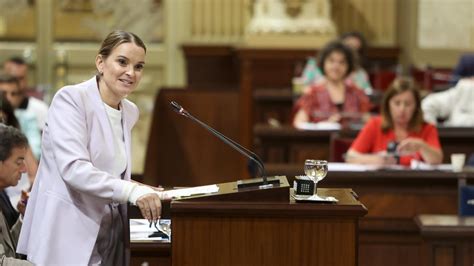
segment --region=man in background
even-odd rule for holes
[[[28,93],[35,90],[28,89],[28,66],[23,58],[19,57],[13,57],[4,62],[4,69],[5,73],[14,77],[18,80],[21,93],[20,98],[21,102],[14,114],[18,117],[20,113],[24,112],[34,116],[36,119],[38,128],[42,131],[44,126],[47,114],[48,107],[49,106],[39,99],[34,97],[28,96]]]
[[[454,87],[444,91],[436,93],[433,93],[424,98],[422,102],[422,107],[425,121],[439,126],[439,125],[455,127],[474,127],[474,78],[466,78],[460,80]]]
[[[457,127],[474,127],[474,54],[466,54],[461,57],[453,73],[453,81],[456,81],[455,85],[451,88],[442,92],[432,93],[423,99],[422,103],[422,107],[425,121],[437,125]]]
[[[20,108],[20,107],[24,101],[23,93],[20,87],[18,80],[12,76],[8,75],[4,73],[0,73],[0,92],[4,93],[6,98],[14,110],[15,117],[16,117],[20,125],[21,131],[25,134],[28,139],[31,148],[34,155],[36,159],[39,159],[41,151],[41,132],[38,126],[38,122],[37,117],[32,111],[28,112]]]
[[[17,129],[13,127],[0,124],[0,265],[32,265],[30,262],[20,259],[20,255],[16,253],[16,247],[22,223],[20,218],[20,214],[14,209],[5,193],[4,189],[10,186],[16,186],[22,173],[26,172],[26,166],[24,160],[28,147],[28,143],[26,137]],[[24,200],[17,206],[23,216],[25,207]]]
[[[460,57],[458,62],[454,70],[452,75],[453,77],[453,81],[456,82],[461,78],[470,77],[474,76],[474,54],[465,54]]]

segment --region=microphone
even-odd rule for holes
[[[170,104],[173,110],[177,113],[190,119],[196,123],[203,127],[225,143],[227,144],[252,161],[255,162],[259,169],[262,179],[263,180],[238,181],[238,188],[242,188],[258,186],[260,188],[264,188],[271,187],[275,184],[279,184],[279,179],[268,180],[265,174],[265,170],[263,162],[256,154],[249,150],[239,144],[208,125],[196,118],[187,111],[180,105],[176,101],[171,101]]]

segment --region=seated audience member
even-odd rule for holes
[[[350,49],[340,42],[332,42],[322,49],[319,60],[319,66],[325,78],[322,82],[312,85],[307,93],[301,96],[296,103],[294,107],[294,112],[293,125],[297,128],[299,123],[310,122],[320,122],[324,121],[333,122],[351,122],[351,120],[360,120],[361,117],[349,117],[358,114],[365,114],[369,111],[370,105],[368,97],[352,83],[345,82],[346,78],[352,71],[354,66],[352,53]]]
[[[19,86],[18,80],[14,77],[4,73],[0,73],[0,91],[4,92],[7,99],[13,108],[16,116],[20,125],[21,130],[27,137],[35,158],[39,159],[41,150],[41,135],[40,130],[38,126],[37,120],[34,114],[30,112],[26,112],[20,108],[23,101],[22,91]]]
[[[4,62],[4,71],[9,75],[15,77],[18,81],[21,94],[18,96],[20,103],[18,107],[15,111],[17,117],[25,113],[29,116],[33,116],[36,120],[38,129],[42,131],[44,127],[48,109],[48,105],[41,100],[37,98],[28,96],[28,92],[34,92],[36,89],[28,89],[28,66],[24,59],[20,57],[13,57],[8,60]],[[32,145],[31,140],[29,145]]]
[[[439,141],[438,134],[436,127],[423,121],[423,115],[420,104],[420,97],[419,92],[414,85],[413,80],[406,78],[396,78],[385,93],[382,104],[381,116],[375,117],[370,120],[359,133],[347,153],[346,161],[352,163],[359,163],[381,165],[397,164],[410,165],[412,160],[417,160],[432,164],[438,164],[442,162],[443,155]]]
[[[29,146],[26,154],[25,161],[27,168],[27,173],[23,173],[20,180],[16,186],[11,186],[5,189],[5,191],[9,197],[11,202],[13,206],[16,206],[19,201],[21,197],[22,191],[29,191],[36,175],[38,164]],[[0,125],[2,124],[20,129],[19,124],[14,114],[13,109],[10,104],[3,95],[0,91]]]
[[[422,107],[425,121],[435,124],[441,124],[445,126],[468,127],[474,127],[474,77],[470,78],[461,79],[454,87],[442,92],[433,93],[424,98],[422,102]],[[438,123],[438,121],[443,121],[442,123]]]
[[[12,206],[5,193],[4,189],[10,186],[15,186],[18,182],[22,173],[26,172],[26,167],[24,161],[27,150],[28,144],[26,137],[17,129],[10,126],[0,125],[0,238],[0,265],[34,265],[29,262],[21,259],[16,252],[16,245],[22,224],[19,213]],[[19,209],[24,212],[24,204],[22,207],[18,206]]]
[[[363,89],[366,94],[371,94],[373,90],[369,80],[369,76],[362,66],[365,60],[366,41],[362,34],[358,32],[349,32],[342,35],[339,40],[346,45],[353,51],[354,57],[354,68],[350,75],[347,77],[347,81],[353,83],[359,88]],[[308,60],[303,71],[302,77],[302,82],[304,86],[310,86],[321,81],[324,77],[322,70],[318,66],[316,58],[312,57],[308,59]]]
[[[474,54],[465,54],[460,57],[460,58],[457,65],[453,71],[453,82],[455,83],[459,80],[466,77],[473,77],[474,75]]]

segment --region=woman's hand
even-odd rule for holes
[[[368,154],[360,153],[354,150],[350,149],[349,150],[346,155],[346,162],[350,163],[367,164],[379,166],[395,165],[397,162],[396,158],[394,156],[390,155],[385,151],[373,154]]]
[[[143,217],[148,220],[151,221],[156,221],[160,219],[161,213],[161,202],[159,197],[157,193],[149,193],[142,196],[137,199],[136,204],[139,208]]]
[[[342,115],[339,113],[335,113],[331,115],[327,120],[329,122],[340,122],[342,118]]]
[[[397,164],[397,160],[393,154],[390,154],[385,151],[382,151],[375,154],[374,155],[374,164],[377,165],[382,166],[395,165]]]
[[[426,144],[422,139],[416,138],[406,138],[399,143],[397,147],[397,152],[401,154],[410,154],[418,152],[426,146]]]
[[[400,142],[397,147],[397,152],[402,155],[408,153],[408,154],[412,153],[419,152],[424,161],[431,164],[438,164],[442,162],[443,156],[442,150],[431,146],[421,139],[415,138],[407,138]]]

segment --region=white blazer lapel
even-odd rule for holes
[[[89,81],[91,82],[86,91],[88,99],[91,101],[93,115],[99,119],[101,127],[103,131],[104,137],[104,141],[106,142],[105,147],[110,147],[111,149],[115,149],[113,142],[113,134],[110,122],[107,115],[104,104],[101,98],[99,90],[95,77]]]
[[[122,114],[123,115],[122,120],[122,126],[124,137],[126,152],[127,162],[127,166],[124,179],[129,180],[131,175],[131,128],[129,124],[130,117],[129,119],[128,114],[128,113],[125,106],[125,102],[123,100],[121,104],[121,105],[123,109]]]

